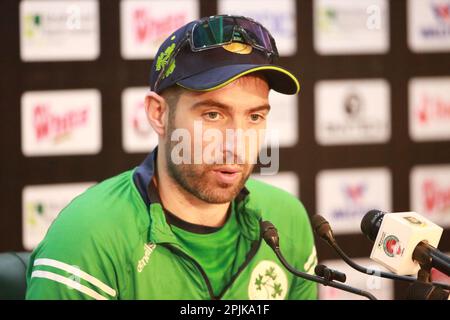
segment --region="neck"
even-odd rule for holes
[[[214,204],[208,203],[196,197],[180,186],[168,173],[168,169],[165,160],[165,155],[163,149],[158,149],[157,160],[156,173],[153,178],[161,200],[162,204],[166,209],[179,218],[189,223],[211,227],[219,227],[225,224],[227,216],[227,212],[230,202],[219,204]]]

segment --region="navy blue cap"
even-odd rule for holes
[[[241,76],[254,72],[261,72],[265,77],[271,89],[284,94],[295,94],[299,92],[300,88],[299,82],[291,72],[284,68],[271,62],[265,53],[246,44],[234,43],[220,47],[196,52],[191,50],[190,45],[186,43],[168,66],[165,67],[164,75],[160,80],[155,92],[159,93],[175,84],[193,91],[209,91],[218,89],[228,84]],[[150,74],[150,88],[153,92],[162,66],[167,63],[181,41],[185,40],[186,33],[199,20],[188,23],[173,33],[163,42],[158,51],[153,62]]]

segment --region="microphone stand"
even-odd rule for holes
[[[275,253],[277,257],[286,269],[296,276],[310,281],[317,282],[321,284],[339,289],[358,295],[363,296],[371,300],[377,300],[375,296],[368,292],[339,283],[334,281],[330,281],[324,278],[317,276],[311,275],[307,273],[297,270],[288,263],[282,254],[279,245],[279,239],[277,231],[273,224],[268,221],[261,221],[261,230],[263,238],[268,245]]]
[[[290,272],[299,277],[312,281],[320,283],[325,286],[329,286],[358,295],[363,296],[371,300],[377,300],[377,298],[370,293],[356,288],[333,281],[328,281],[327,279],[317,276],[313,276],[306,273],[301,272],[292,267],[285,259],[279,249],[274,251],[280,261]]]
[[[437,259],[433,255],[429,255],[418,247],[414,252],[413,255],[414,260],[418,261],[420,268],[418,273],[417,280],[412,283],[408,288],[407,296],[406,299],[411,300],[449,300],[449,292],[443,289],[443,288],[432,283],[431,274],[431,269],[433,265],[433,260]]]

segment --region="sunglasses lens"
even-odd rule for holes
[[[249,20],[241,18],[236,18],[235,20],[240,27],[245,30],[245,31],[252,41],[257,45],[269,51],[273,51],[272,43],[270,39],[270,36],[266,30],[259,24]]]
[[[212,46],[217,45],[231,41],[233,30],[233,26],[232,19],[225,18],[221,17],[213,17],[204,21],[200,24],[194,28],[193,35],[193,42],[194,48],[198,49]]]
[[[194,28],[192,37],[194,49],[205,49],[209,47],[228,43],[232,41],[243,42],[260,48],[272,53],[277,54],[277,50],[271,36],[270,35],[267,30],[257,23],[241,17],[232,17],[216,16],[209,18]],[[245,36],[237,30],[241,29],[245,32]]]

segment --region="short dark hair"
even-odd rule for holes
[[[172,127],[173,125],[175,120],[175,116],[176,106],[181,96],[186,90],[180,86],[176,85],[174,85],[170,87],[163,90],[160,94],[165,100],[168,105],[169,109],[169,123]]]
[[[163,90],[160,94],[165,100],[169,106],[169,108],[174,110],[181,96],[181,95],[187,90],[177,85],[175,85],[170,87]]]

